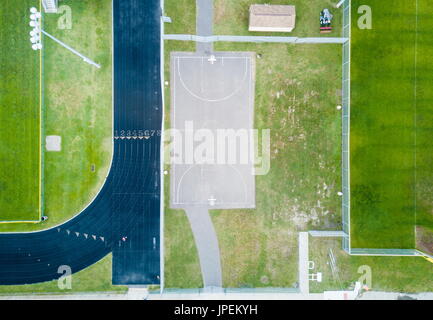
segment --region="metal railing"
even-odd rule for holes
[[[350,0],[345,0],[343,4],[343,38],[350,39],[343,44],[342,51],[342,110],[343,108],[342,117],[342,190],[343,194],[342,199],[342,226],[346,236],[343,237],[342,246],[346,252],[350,253],[351,249],[350,244],[350,45],[351,11],[351,5]]]

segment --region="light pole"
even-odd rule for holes
[[[34,29],[30,32],[30,40],[32,44],[32,49],[34,50],[38,50],[42,49],[41,37],[40,22],[41,15],[37,10],[36,8],[32,7],[30,10],[31,14],[30,17],[30,21],[29,25]]]
[[[101,68],[101,66],[87,57],[77,51],[64,43],[53,36],[49,34],[41,28],[41,13],[36,10],[35,6],[30,9],[31,16],[30,14],[30,21],[29,25],[33,28],[30,32],[30,41],[32,45],[32,50],[41,50],[43,46],[41,41],[43,34],[47,36],[73,53],[81,58],[86,62],[98,68]]]

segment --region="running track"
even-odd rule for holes
[[[113,0],[114,18],[114,150],[112,166],[105,184],[96,198],[87,208],[73,219],[58,227],[41,232],[14,234],[0,234],[0,284],[30,284],[59,278],[58,267],[62,265],[69,265],[74,273],[79,271],[98,261],[109,253],[113,251],[113,284],[159,284],[160,262],[160,136],[162,117],[162,108],[160,78],[160,2],[153,0]]]

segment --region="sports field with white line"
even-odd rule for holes
[[[41,212],[41,94],[41,55],[39,51],[33,51],[29,40],[31,28],[26,21],[30,22],[30,17],[29,7],[40,7],[40,0],[5,0],[0,3],[0,9],[3,18],[0,22],[0,54],[2,58],[0,62],[1,75],[0,88],[0,137],[0,221],[16,222],[21,221],[39,221]]]
[[[399,249],[414,248],[416,244],[416,232],[421,228],[425,233],[433,234],[433,191],[431,187],[433,183],[433,151],[431,140],[433,129],[433,106],[431,57],[433,52],[432,21],[433,9],[427,0],[408,1],[396,0],[391,2],[377,1],[357,1],[352,1],[352,53],[351,88],[352,92],[351,111],[351,235],[353,248],[392,248]],[[372,29],[361,29],[357,27],[358,9],[362,5],[371,6],[372,16]]]

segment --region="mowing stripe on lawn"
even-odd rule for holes
[[[2,138],[0,152],[1,165],[0,180],[0,223],[36,223],[40,221],[41,213],[41,132],[41,63],[41,55],[32,51],[29,36],[30,7],[35,6],[41,8],[41,0],[25,0],[18,2],[10,0],[4,0],[1,4],[3,14],[0,21],[2,32],[1,54],[3,58],[1,62],[2,72],[0,105],[1,103]],[[39,63],[39,72],[34,70]]]
[[[352,200],[351,217],[352,248],[366,248],[411,249],[415,248],[415,227],[421,223],[431,230],[433,226],[432,207],[433,192],[430,187],[433,181],[432,170],[433,166],[431,158],[433,151],[428,142],[433,129],[431,112],[433,99],[431,94],[432,70],[428,61],[432,51],[431,24],[428,17],[433,13],[426,0],[419,0],[409,3],[403,0],[396,0],[391,4],[380,1],[362,1],[352,0],[354,20],[352,27],[352,62],[351,173]],[[371,30],[358,28],[357,23],[359,15],[357,11],[360,5],[370,5],[373,16],[373,26]]]

